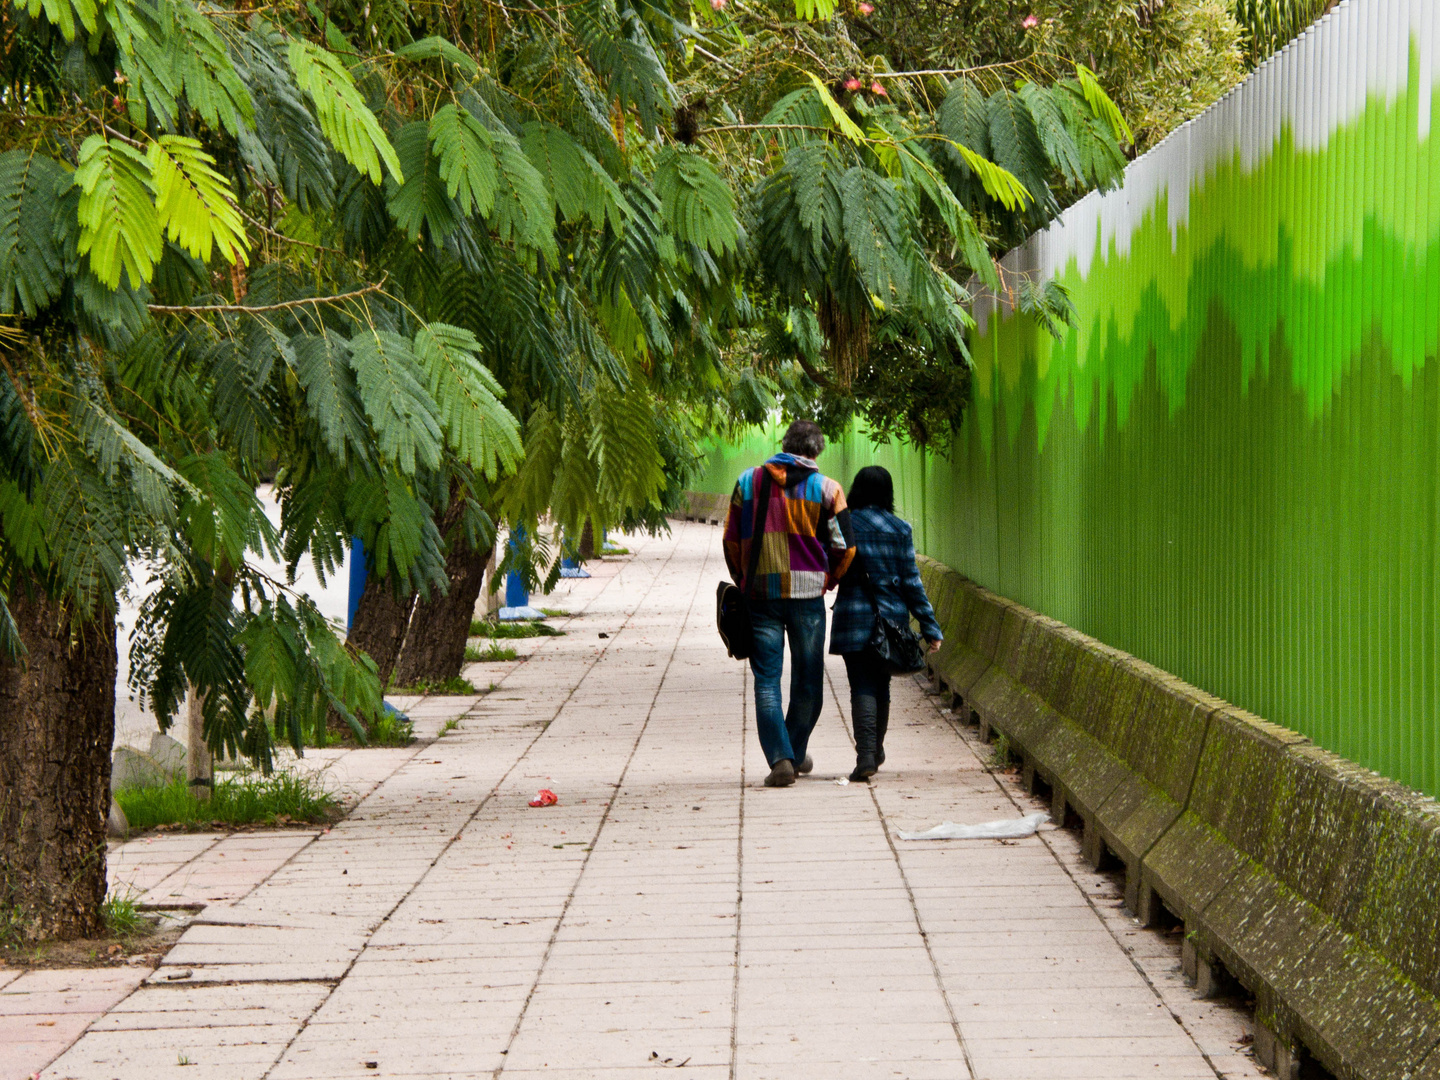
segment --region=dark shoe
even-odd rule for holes
[[[877,767],[885,764],[886,756],[884,746],[884,741],[888,727],[889,712],[888,703],[878,710],[876,726],[876,761]]]
[[[764,786],[771,787],[784,787],[794,785],[796,774],[793,762],[789,759],[782,759],[773,765],[769,774],[764,781]]]
[[[866,695],[852,698],[852,720],[857,756],[857,764],[849,779],[853,782],[868,780],[877,771],[876,748],[877,716],[875,697]]]
[[[803,762],[795,769],[796,773],[800,775],[807,775],[813,771],[814,765],[812,756],[807,753],[804,758]]]
[[[857,765],[848,778],[852,782],[867,782],[877,771],[878,767],[874,755],[862,753],[857,756]]]

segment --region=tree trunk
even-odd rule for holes
[[[477,551],[462,542],[455,542],[446,560],[446,570],[449,581],[449,592],[418,603],[407,633],[396,673],[396,683],[403,686],[414,685],[423,679],[442,681],[460,676],[471,623],[493,546]]]
[[[387,688],[397,660],[415,602],[414,593],[402,599],[396,599],[388,579],[373,578],[367,581],[358,605],[354,621],[347,634],[347,643],[368,654],[376,663],[382,692]]]
[[[72,637],[69,611],[41,593],[28,598],[17,588],[8,601],[28,653],[20,662],[0,661],[0,905],[11,908],[24,940],[99,936],[104,932],[103,903],[106,893],[106,832],[115,712],[116,644],[114,616],[106,613]]]
[[[485,581],[489,584],[482,586],[485,596],[485,617],[493,621],[498,617],[498,611],[502,605],[500,593],[494,580],[497,568],[497,554],[495,549],[492,545],[489,557],[484,568]]]
[[[204,713],[205,695],[191,684],[187,704],[187,773],[190,791],[200,802],[208,801],[211,797],[213,786],[213,759],[204,735]]]

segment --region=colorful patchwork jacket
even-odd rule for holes
[[[741,475],[734,488],[724,536],[725,557],[733,580],[744,589],[755,529],[756,497],[760,487],[762,470],[769,470],[771,481],[755,584],[749,595],[759,598],[814,599],[835,586],[856,555],[843,491],[837,482],[821,474],[814,460],[783,452]]]

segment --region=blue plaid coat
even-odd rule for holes
[[[912,614],[919,623],[921,635],[932,640],[941,640],[943,636],[924,588],[916,562],[911,526],[894,514],[875,507],[851,509],[850,522],[857,553],[855,560],[841,581],[833,610],[829,652],[836,655],[864,651],[874,627],[875,611],[861,582],[862,575],[868,574],[883,614],[898,623],[906,623]]]

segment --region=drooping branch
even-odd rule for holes
[[[801,354],[797,352],[796,357],[798,363],[807,376],[815,383],[823,388],[836,391],[841,390],[833,380],[819,371]]]
[[[287,235],[260,221],[241,209],[240,214],[249,224],[275,239],[288,243],[297,245],[328,254],[342,254],[338,249],[314,243]]]
[[[339,302],[382,291],[386,278],[351,292],[326,296],[303,298],[263,305],[223,304],[195,305],[147,305],[151,312],[173,314],[210,313],[223,313],[250,314],[297,308],[309,304],[316,305]]]

